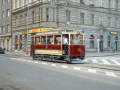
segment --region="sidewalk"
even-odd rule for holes
[[[120,52],[114,52],[116,53],[111,52],[107,51],[109,52],[99,52],[101,53],[95,52],[86,52],[86,57],[103,57],[107,56],[120,55]]]
[[[27,52],[21,51],[13,51],[11,52],[6,52],[6,54],[17,55],[15,56],[19,55],[18,56],[30,57],[29,53],[27,56],[26,53]]]

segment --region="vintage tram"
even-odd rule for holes
[[[50,30],[42,32],[39,33],[33,36],[32,36],[31,53],[31,54],[33,58],[33,60],[37,59],[42,60],[57,61],[59,60],[64,61],[68,63],[78,63],[84,60],[85,56],[85,52],[84,35],[82,33],[76,30],[58,30],[54,29],[56,30]]]

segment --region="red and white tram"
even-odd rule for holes
[[[73,30],[51,30],[47,31],[41,32],[36,35],[35,35],[32,37],[31,52],[33,59],[45,60],[54,61],[58,60],[65,61],[69,63],[80,62],[84,60],[85,56],[85,51],[84,36],[81,32]]]

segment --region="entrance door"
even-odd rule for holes
[[[119,42],[115,41],[116,48],[116,52],[118,49],[118,43]]]
[[[103,41],[100,41],[100,52],[103,52]]]

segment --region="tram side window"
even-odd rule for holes
[[[36,45],[39,45],[40,43],[40,37],[36,37]]]
[[[44,45],[46,45],[46,36],[42,36],[41,40],[41,44]]]
[[[56,35],[55,38],[55,44],[60,45],[61,43],[61,35]]]
[[[47,39],[47,44],[54,44],[53,37],[54,36],[48,36]]]

